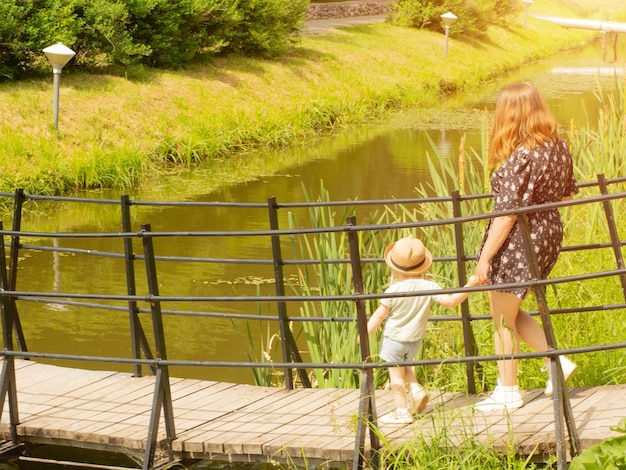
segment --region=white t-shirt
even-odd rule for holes
[[[410,297],[381,298],[381,304],[389,308],[390,312],[385,324],[383,334],[387,337],[400,342],[413,342],[422,340],[426,333],[427,321],[432,301],[439,301],[443,294],[436,295],[426,295]],[[443,289],[436,282],[420,278],[397,281],[386,289],[384,293],[415,292],[437,290]]]

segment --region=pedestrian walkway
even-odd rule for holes
[[[364,16],[340,18],[331,18],[315,20],[310,20],[306,21],[303,31],[310,34],[319,34],[333,29],[349,27],[375,23],[381,23],[386,21],[389,17],[389,15],[371,15],[369,16]]]
[[[247,462],[267,462],[280,461],[298,465],[351,466],[354,455],[360,392],[354,389],[299,389],[293,390],[201,380],[172,378],[170,384],[176,436],[171,444],[174,459],[215,460]],[[43,364],[34,361],[15,360],[19,422],[17,432],[20,442],[71,446],[126,453],[139,463],[143,458],[155,391],[155,377],[133,377],[128,373],[83,370]],[[553,403],[539,389],[523,392],[524,406],[512,412],[476,413],[472,406],[481,396],[431,391],[431,401],[421,416],[409,425],[380,424],[380,430],[392,448],[417,439],[444,435],[455,445],[467,444],[469,440],[493,445],[496,449],[509,453],[513,448],[522,456],[546,457],[554,454],[555,442]],[[583,449],[617,434],[611,430],[626,413],[626,385],[572,388],[568,391]],[[377,390],[375,402],[378,414],[382,415],[394,408],[390,390]],[[0,424],[0,436],[10,440],[8,411],[4,410]],[[161,423],[158,435],[161,450],[167,447],[165,429]],[[371,455],[370,445],[366,443],[365,454]],[[155,456],[162,462],[166,455]]]

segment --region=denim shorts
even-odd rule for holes
[[[413,359],[418,353],[422,343],[422,340],[411,342],[399,342],[387,337],[383,337],[382,343],[379,355],[385,362],[401,363],[414,360]]]

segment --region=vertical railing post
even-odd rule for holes
[[[461,304],[461,320],[463,331],[465,357],[472,356],[477,356],[477,347],[471,323],[469,311],[469,303],[466,301]],[[465,256],[463,230],[463,226],[461,222],[455,222],[454,226],[456,249],[456,259],[459,285],[464,286],[467,281],[465,271]],[[468,393],[472,394],[476,394],[476,389],[474,373],[475,364],[471,362],[465,363],[467,379]],[[453,217],[456,219],[462,216],[460,204],[460,194],[458,190],[452,192]],[[478,366],[480,371],[480,364]]]
[[[618,269],[624,269],[625,264],[621,248],[621,243],[613,212],[612,206],[610,201],[603,201],[603,205],[608,226],[612,245]],[[604,174],[599,174],[598,179],[600,191],[602,195],[608,195],[608,186]],[[626,275],[621,273],[620,278],[624,298],[626,301]]]
[[[4,405],[7,395],[9,404],[10,432],[11,440],[14,445],[18,444],[17,426],[19,422],[14,356],[10,355],[5,355],[2,364],[2,369],[0,379],[0,416],[4,409]],[[3,343],[3,348],[8,351],[13,351],[13,331],[15,318],[11,306],[11,300],[6,295],[2,295],[0,300]],[[0,289],[3,291],[11,290],[8,287],[7,268],[6,263],[4,241],[4,234],[0,234]],[[0,232],[4,229],[0,220]]]
[[[147,359],[153,358],[146,336],[139,319],[137,301],[135,300],[129,300],[128,305],[132,353],[134,359],[140,359],[142,350]],[[135,257],[133,250],[133,242],[131,237],[124,237],[124,242],[127,294],[134,297],[136,294],[136,282],[134,265]],[[132,231],[130,208],[130,198],[126,195],[122,195],[121,200],[122,221],[123,233],[129,233]],[[134,364],[134,377],[142,377],[142,369],[140,364]],[[153,375],[156,373],[156,368],[150,367]]]
[[[557,457],[557,470],[567,470],[567,450],[563,427],[564,418],[568,430],[570,445],[570,454],[574,456],[580,454],[580,443],[570,402],[566,392],[566,387],[559,356],[550,356],[550,375],[557,391],[553,395],[553,404],[555,423],[555,434]],[[545,295],[545,286],[534,286],[533,288],[549,350],[557,349],[556,339],[552,325]],[[531,236],[526,213],[521,213],[517,219],[517,223],[521,224],[529,270],[533,279],[540,279],[538,264]]]
[[[292,362],[303,363],[291,331],[289,327],[289,322],[286,310],[286,303],[279,300],[277,303],[283,360],[285,363]],[[283,262],[279,235],[272,235],[271,237],[276,290],[277,297],[281,298],[285,296],[283,268]],[[269,218],[270,228],[273,232],[279,230],[277,209],[278,207],[275,196],[268,199]],[[290,390],[294,388],[293,378],[291,368],[284,368],[285,387]],[[305,369],[297,367],[298,375],[304,387],[310,388],[311,384]]]
[[[19,257],[20,239],[19,235],[14,234],[11,238],[9,265],[9,269],[7,283],[7,290],[15,291],[17,282],[17,266]],[[13,317],[12,322],[19,351],[27,351],[26,343],[20,319],[17,313],[17,308],[14,297],[8,299],[10,309],[10,313]],[[14,211],[13,216],[12,231],[17,233],[21,230],[22,210],[25,197],[23,189],[19,188],[15,190],[14,203]]]
[[[353,461],[353,470],[359,470],[364,467],[366,430],[370,430],[371,459],[373,468],[378,468],[378,452],[380,448],[379,437],[374,431],[377,421],[376,417],[373,372],[371,368],[362,368],[361,375],[360,400]],[[364,293],[358,233],[355,229],[348,232],[352,273],[355,294],[359,295]],[[357,320],[360,343],[361,359],[364,364],[371,361],[370,353],[369,336],[367,330],[367,317],[364,299],[356,299],[356,306]],[[350,216],[347,220],[348,228],[356,226],[356,216]]]
[[[12,288],[16,287],[17,265],[19,257],[19,249],[20,239],[19,235],[13,234],[11,238],[9,267],[8,284]],[[19,188],[15,190],[14,201],[12,231],[18,233],[21,229],[22,210],[25,197],[23,189]]]
[[[143,470],[148,470],[152,468],[157,442],[161,408],[163,409],[166,432],[168,459],[173,460],[172,442],[176,437],[169,376],[169,369],[167,365],[158,364],[157,368],[152,408],[143,466]],[[142,225],[143,243],[148,289],[152,299],[150,303],[154,338],[155,344],[156,358],[160,360],[167,360],[165,337],[160,301],[153,298],[159,296],[158,282],[152,237],[147,235],[151,231],[149,223]]]

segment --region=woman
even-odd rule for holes
[[[557,123],[537,89],[529,83],[523,82],[507,86],[501,92],[496,104],[489,160],[490,166],[499,166],[490,178],[494,197],[494,213],[515,208],[519,205],[528,206],[570,199],[578,190],[573,174],[573,164],[567,145],[557,134]],[[522,227],[515,215],[494,216],[489,224],[479,252],[475,275],[480,283],[505,284],[529,281],[531,276],[523,239]],[[548,346],[543,328],[527,313],[519,308],[529,291],[528,286],[489,291],[490,309],[495,326],[494,342],[496,354],[510,355],[520,353],[520,339],[537,351],[547,351]],[[557,260],[561,248],[563,229],[558,209],[526,213],[541,278],[547,277]],[[483,411],[520,408],[523,404],[517,385],[518,359],[498,361],[499,383],[492,395],[474,406]],[[576,365],[562,356],[561,363],[566,381],[576,369]],[[549,378],[545,393],[552,394],[552,384]]]

